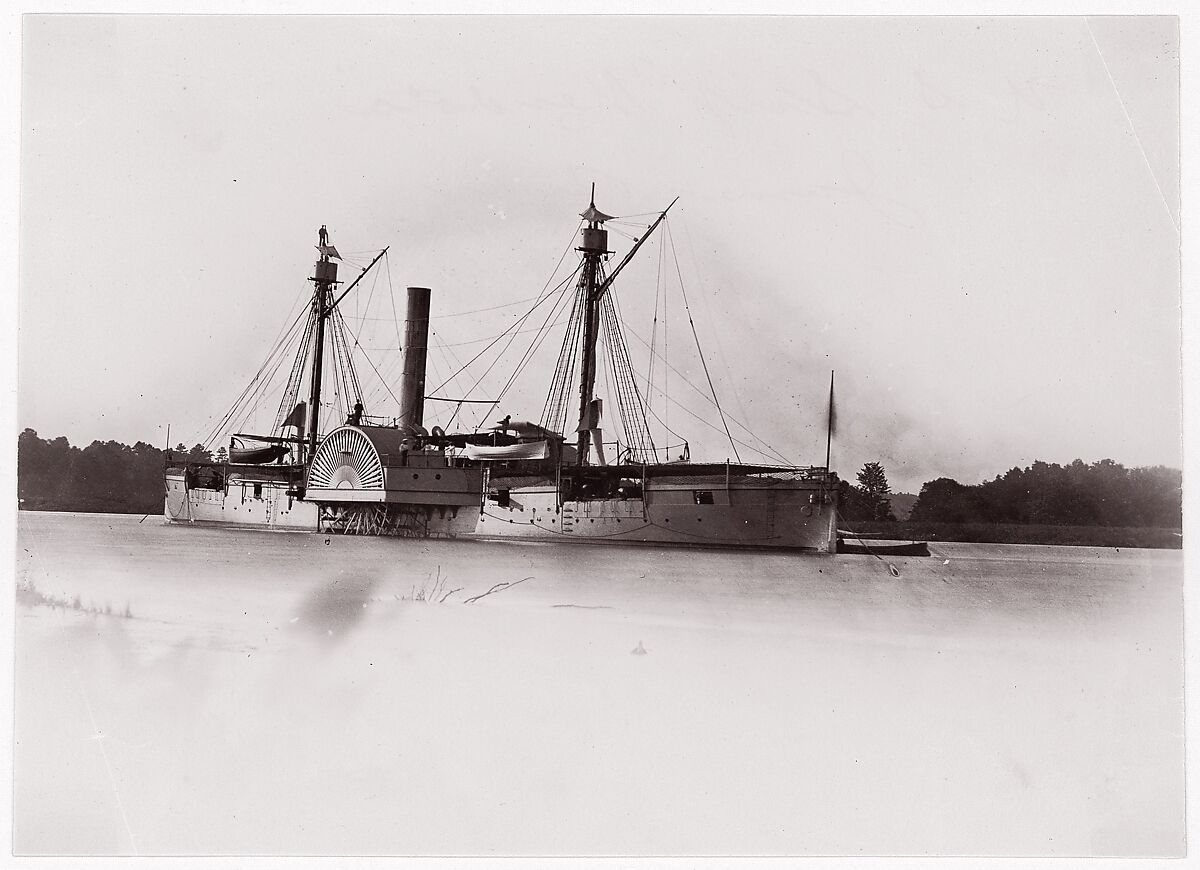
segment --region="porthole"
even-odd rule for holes
[[[434,475],[436,480],[440,480],[441,479],[441,475],[442,474],[438,473]]]

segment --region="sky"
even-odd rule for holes
[[[799,464],[823,464],[829,370],[836,370],[837,423],[832,466],[848,478],[866,461],[883,461],[894,490],[914,492],[935,476],[977,482],[1029,462],[1114,459],[1127,465],[1181,465],[1180,380],[1178,25],[1173,17],[906,18],[26,16],[23,26],[17,423],[46,437],[157,442],[200,441],[244,389],[305,293],[319,225],[355,263],[390,245],[386,266],[343,304],[362,345],[395,357],[392,298],[402,315],[405,285],[433,287],[432,387],[514,321],[551,279],[595,182],[597,207],[619,216],[660,211],[678,195],[667,232],[651,238],[615,289],[628,326],[649,340],[657,297],[668,297],[655,334],[678,369],[651,401],[700,458],[733,458],[716,413],[681,377],[708,391],[677,285],[681,283],[721,406],[776,452]],[[537,420],[550,382],[559,335],[550,336],[506,393],[496,415]],[[494,399],[535,335],[522,334],[474,393]],[[274,395],[247,424],[270,424],[280,399]],[[393,414],[390,395],[376,388],[368,411]],[[646,348],[630,338],[635,369],[646,371]],[[613,229],[618,256],[632,243]]]

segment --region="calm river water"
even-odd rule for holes
[[[756,854],[1177,855],[1183,848],[1182,554],[1178,551],[939,544],[934,558],[879,559],[623,547],[345,538],[165,526],[158,517],[21,513],[17,541],[15,843],[19,854]],[[466,603],[505,581],[516,584]]]

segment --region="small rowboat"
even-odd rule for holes
[[[853,554],[887,556],[929,556],[930,554],[927,542],[893,543],[882,543],[848,542],[840,537],[837,542],[836,553],[841,554]]]
[[[287,446],[278,444],[259,447],[243,448],[234,447],[229,450],[229,463],[234,464],[251,464],[255,465],[269,463],[288,455],[290,450]]]

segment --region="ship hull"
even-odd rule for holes
[[[473,538],[591,544],[620,543],[731,548],[764,548],[833,553],[836,543],[836,511],[823,501],[819,486],[767,490],[731,487],[728,491],[729,503],[698,504],[692,486],[648,487],[644,498],[560,501],[552,484],[510,488],[506,506],[487,499],[481,508],[426,508],[377,516],[364,513],[380,506],[362,506],[357,514],[323,512],[318,504],[289,497],[286,483],[264,481],[256,498],[253,482],[232,485],[229,491],[185,488],[183,476],[166,475],[167,494],[164,517],[168,522],[240,529],[280,530],[428,538]]]
[[[511,486],[504,499],[486,499],[475,535],[488,538],[591,543],[631,543],[698,547],[783,549],[825,553],[835,552],[837,513],[826,492],[817,482],[780,486],[728,485],[722,480],[695,479],[686,483],[646,483],[643,497],[559,501],[555,485]]]
[[[195,525],[207,525],[236,528],[314,532],[318,530],[318,509],[316,504],[299,499],[289,494],[291,487],[287,482],[275,480],[249,480],[233,482],[226,488],[217,489],[188,486],[183,471],[176,474],[168,472],[164,478],[166,492],[165,496],[164,517],[168,522]]]
[[[297,499],[293,482],[241,475],[221,487],[190,486],[184,471],[167,471],[165,517],[169,522],[237,528],[419,538],[473,538],[595,544],[616,543],[747,549],[777,549],[826,553],[837,551],[835,489],[819,478],[800,476],[716,474],[682,474],[679,466],[662,471],[663,478],[642,469],[643,478],[633,493],[603,498],[564,498],[562,481],[542,476],[491,474],[484,483],[476,477],[477,496],[456,495],[457,504],[428,504],[430,492],[389,489],[385,500],[362,503],[348,496],[363,494],[349,489],[339,502]],[[437,476],[450,478],[463,469],[442,468]]]

